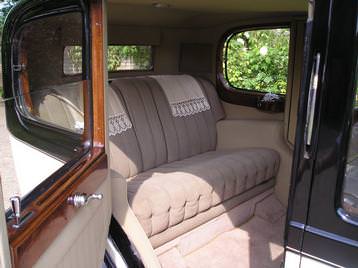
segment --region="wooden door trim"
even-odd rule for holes
[[[90,11],[92,40],[91,41],[91,46],[92,66],[96,67],[92,69],[92,77],[93,99],[93,109],[97,112],[93,114],[93,127],[94,125],[93,142],[95,147],[104,147],[105,141],[105,124],[104,117],[105,119],[104,100],[105,80],[104,67],[104,46],[103,41],[104,37],[103,26],[103,8],[101,0],[91,0],[91,4]]]
[[[105,142],[104,83],[104,70],[103,61],[104,57],[103,36],[103,13],[102,0],[89,0],[89,8],[91,24],[91,64],[97,68],[91,68],[91,81],[85,81],[84,86],[88,83],[92,83],[92,107],[93,111],[92,126],[92,131],[91,135],[83,135],[92,137],[92,145],[88,152],[81,160],[82,161],[70,169],[54,184],[36,199],[31,202],[22,212],[23,214],[32,213],[31,217],[19,230],[12,227],[14,220],[8,221],[8,230],[12,263],[14,267],[32,267],[40,257],[76,214],[78,210],[67,204],[67,198],[76,192],[83,192],[90,193],[95,192],[107,177],[108,167],[104,146]],[[85,117],[85,123],[88,127],[91,118]],[[84,110],[90,111],[89,104],[88,102]]]

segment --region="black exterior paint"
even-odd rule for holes
[[[109,236],[112,240],[117,248],[120,252],[125,260],[128,267],[135,268],[144,268],[144,266],[139,256],[139,253],[134,251],[133,249],[133,245],[124,231],[115,218],[112,215],[109,231]]]
[[[357,26],[358,2],[353,0],[349,1],[332,0],[330,1],[315,1],[314,21],[307,25],[305,60],[305,78],[302,82],[302,89],[299,110],[299,118],[293,167],[288,217],[285,238],[285,246],[328,262],[347,267],[358,267],[358,227],[343,220],[337,211],[341,206],[341,195],[351,123],[352,124],[353,99],[355,95],[357,66]],[[311,159],[304,159],[303,152],[305,147],[304,140],[304,127],[305,123],[310,70],[312,63],[312,59],[316,52],[320,52],[322,61],[320,69],[314,135],[314,142],[311,149],[312,155]]]

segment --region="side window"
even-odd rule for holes
[[[355,95],[353,110],[353,120],[351,129],[351,133],[348,150],[347,161],[346,165],[344,181],[342,199],[342,206],[349,215],[358,219],[358,88]]]
[[[153,55],[152,46],[144,45],[108,45],[108,72],[129,71],[148,71],[153,69]]]
[[[263,29],[242,31],[231,34],[225,41],[223,55],[223,68],[224,76],[227,82],[233,89],[238,90],[252,91],[266,93],[271,93],[285,95],[287,86],[288,66],[289,51],[290,29],[286,28],[278,28],[274,29]]]

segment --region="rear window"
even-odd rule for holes
[[[144,45],[108,45],[108,72],[133,71],[149,71],[153,69],[153,65],[152,61],[153,57],[152,46]],[[66,46],[64,50],[63,71],[65,75],[74,75],[82,73],[82,46]]]
[[[139,71],[152,70],[153,66],[152,61],[152,46],[144,45],[108,45],[108,69],[110,72],[123,71]]]
[[[224,56],[223,67],[225,77],[230,86],[236,89],[261,92],[265,93],[286,94],[288,69],[290,30],[289,28],[277,28],[273,29],[266,29],[250,30],[234,33],[228,37],[225,43],[223,52]]]

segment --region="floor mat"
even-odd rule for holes
[[[283,237],[285,221],[284,217],[285,213],[285,209],[277,200],[273,194],[256,205],[255,214],[248,222],[230,231],[225,232],[212,239],[209,243],[185,256],[183,256],[174,248],[159,258],[164,268],[168,267],[193,268],[229,267],[232,268],[236,267],[259,268],[279,268],[282,261],[283,253]]]

